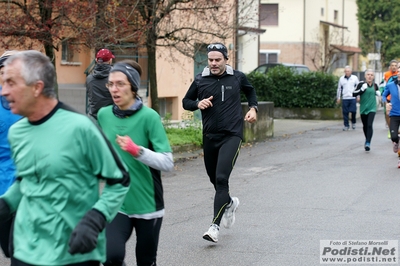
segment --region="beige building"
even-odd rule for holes
[[[168,112],[173,120],[181,120],[184,113],[182,106],[182,100],[196,74],[200,73],[207,64],[207,57],[206,46],[211,42],[221,41],[219,40],[208,40],[204,39],[204,43],[197,44],[197,46],[202,48],[195,54],[195,60],[175,52],[172,57],[169,49],[157,48],[157,66],[156,66],[159,101],[160,105],[160,115],[165,116]],[[228,49],[229,59],[228,63],[237,69],[247,73],[258,66],[259,36],[265,31],[258,28],[258,16],[259,0],[247,0],[239,2],[244,6],[237,7],[237,16],[239,28],[232,37],[223,41]],[[64,43],[62,48],[56,54],[56,64],[59,86],[59,99],[71,105],[80,111],[85,112],[86,99],[85,90],[85,80],[86,76],[84,72],[90,69],[96,51],[92,51],[83,49],[78,53],[69,48],[68,43]],[[145,52],[136,50],[128,46],[123,49],[110,47],[104,47],[112,50],[116,57],[114,62],[127,58],[133,58],[139,62],[143,69],[141,88],[139,91],[140,96],[144,99],[145,104],[150,105],[149,95],[148,91],[147,56]],[[242,18],[240,14],[246,14]]]
[[[266,30],[266,33],[261,35],[260,40],[260,54],[259,63],[274,62],[304,64],[313,70],[322,69],[329,72],[335,72],[335,69],[342,68],[346,65],[351,65],[354,71],[360,69],[359,56],[362,50],[358,48],[359,32],[357,17],[357,7],[356,0],[260,0],[260,27]]]
[[[205,49],[209,42],[197,44],[202,47],[196,55],[195,60],[181,55],[176,55],[174,62],[171,61],[167,50],[157,49],[157,67],[158,89],[160,104],[160,113],[163,117],[167,113],[172,114],[172,120],[181,120],[184,112],[182,105],[182,100],[192,82],[197,74],[200,73],[207,64],[207,54]],[[258,66],[259,37],[265,30],[259,28],[258,14],[259,12],[259,0],[250,0],[246,1],[239,1],[242,6],[237,6],[237,13],[245,15],[242,17],[238,14],[238,24],[240,26],[233,36],[223,42],[228,50],[228,64],[232,65],[235,69],[248,73]],[[210,40],[211,43],[219,40]]]
[[[202,47],[195,55],[195,60],[184,56],[177,52],[171,56],[170,50],[157,47],[157,76],[158,94],[160,106],[160,115],[165,116],[168,112],[173,120],[181,120],[185,112],[182,106],[182,100],[186,93],[196,74],[200,73],[207,64],[207,59],[206,46],[211,42],[220,41],[218,40],[205,40],[197,46]],[[237,69],[247,73],[257,67],[258,63],[259,39],[259,35],[265,31],[258,28],[258,16],[259,0],[247,0],[239,2],[246,7],[237,7],[239,30],[230,38],[222,41],[228,49],[229,57],[228,63]],[[67,44],[56,54],[56,65],[58,77],[60,99],[66,102],[82,112],[85,112],[86,97],[84,84],[86,76],[83,71],[89,69],[94,58],[95,51],[82,50],[80,53],[68,50]],[[147,57],[146,53],[141,51],[121,52],[121,48],[115,49],[111,47],[105,47],[114,52],[116,57],[114,62],[127,58],[133,58],[139,62],[144,70],[142,76],[142,85],[139,93],[146,104],[150,104],[148,92]],[[244,15],[242,19],[240,13]],[[251,19],[244,19],[251,17]]]
[[[239,3],[236,13],[238,29],[232,37],[223,41],[228,48],[229,58],[228,63],[238,70],[248,73],[262,63],[269,62],[275,62],[305,64],[312,70],[322,69],[334,73],[343,73],[342,68],[346,65],[351,65],[355,71],[360,70],[361,66],[359,57],[361,51],[358,46],[359,35],[356,0],[254,0],[236,1],[230,0],[234,3]],[[208,43],[218,41],[204,39],[204,43],[195,44],[200,48],[194,59],[182,55],[177,52],[173,54],[173,60],[169,50],[157,48],[157,73],[158,91],[161,117],[170,112],[172,120],[181,120],[184,113],[182,106],[182,99],[194,78],[207,64],[206,47]],[[81,48],[79,52],[73,51],[68,43],[64,43],[56,53],[56,65],[59,87],[59,96],[61,100],[71,105],[80,111],[85,112],[86,97],[85,90],[85,71],[90,69],[96,51]],[[140,93],[145,103],[149,104],[148,93],[147,54],[143,51],[138,51],[132,43],[121,47],[105,47],[113,51],[116,57],[115,62],[127,58],[133,58],[141,64],[143,71]]]

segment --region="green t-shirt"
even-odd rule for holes
[[[94,260],[99,261],[105,261],[105,230],[99,235],[97,248],[90,253],[71,255],[68,251],[68,243],[72,231],[84,215],[93,208],[101,212],[109,222],[114,218],[123,201],[125,195],[128,190],[127,184],[120,183],[128,178],[123,164],[99,130],[86,116],[71,111],[60,102],[48,116],[32,124],[25,117],[10,128],[9,137],[13,158],[16,164],[18,181],[2,196],[9,205],[12,211],[17,210],[14,231],[14,256],[19,260],[37,265],[64,265]],[[100,177],[113,180],[114,185],[106,184],[100,197],[99,193]]]
[[[376,93],[374,85],[374,82],[369,88],[368,86],[364,93],[360,95],[360,114],[367,114],[371,112],[376,112],[377,105],[376,98]]]
[[[129,191],[121,208],[121,212],[131,215],[137,214],[141,215],[155,212],[164,209],[163,192],[161,177],[161,172],[150,167],[135,159],[132,155],[127,152],[122,150],[116,142],[117,135],[123,136],[128,135],[135,144],[147,148],[156,152],[171,152],[171,148],[164,128],[161,121],[159,114],[149,107],[144,106],[132,115],[124,118],[119,118],[114,115],[112,111],[112,106],[108,106],[100,109],[98,113],[98,123],[107,137],[128,167],[131,180],[131,185]]]

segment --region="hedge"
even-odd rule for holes
[[[336,102],[336,94],[338,81],[338,77],[333,75],[320,72],[311,72],[300,74],[296,74],[287,67],[278,66],[269,70],[268,74],[262,74],[258,72],[252,72],[246,76],[256,90],[258,101],[267,101],[274,102],[274,107],[293,108],[332,108],[337,107]],[[246,102],[247,101],[244,95],[242,95],[242,101]]]

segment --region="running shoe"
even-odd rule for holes
[[[356,128],[356,124],[352,124],[352,129],[355,130]]]
[[[212,224],[208,230],[208,231],[203,234],[203,239],[216,243],[218,242],[219,228],[220,227],[216,224]]]
[[[400,168],[400,158],[398,161],[398,168]]]
[[[346,125],[343,129],[343,131],[348,131],[349,129],[348,125],[346,128]]]
[[[370,143],[366,142],[365,145],[364,149],[365,147],[365,151],[370,151]]]
[[[236,197],[232,197],[232,201],[231,201],[230,205],[227,206],[221,220],[222,223],[225,228],[230,228],[235,222],[235,213],[240,203],[238,198]]]
[[[396,153],[398,152],[399,148],[399,143],[397,143],[393,142],[393,152]]]

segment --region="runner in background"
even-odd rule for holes
[[[382,101],[387,107],[388,114],[390,118],[390,123],[389,127],[391,135],[391,139],[393,143],[393,152],[397,153],[399,158],[398,163],[398,168],[400,168],[399,140],[398,134],[400,123],[400,104],[399,95],[400,97],[398,86],[399,79],[395,79],[394,82],[391,82],[386,85],[384,92],[382,96]],[[391,98],[391,102],[387,103],[388,96],[392,96]]]
[[[398,63],[400,63],[396,60],[391,60],[389,66],[389,70],[384,73],[384,87],[391,82],[393,82],[396,78],[397,80],[398,68]],[[386,110],[387,106],[388,105],[384,104],[384,114],[386,123],[389,128],[390,124],[389,110]],[[391,139],[391,136],[390,131],[389,129],[388,135],[388,139]],[[387,103],[390,103],[390,96],[391,98],[390,94],[387,99]]]

